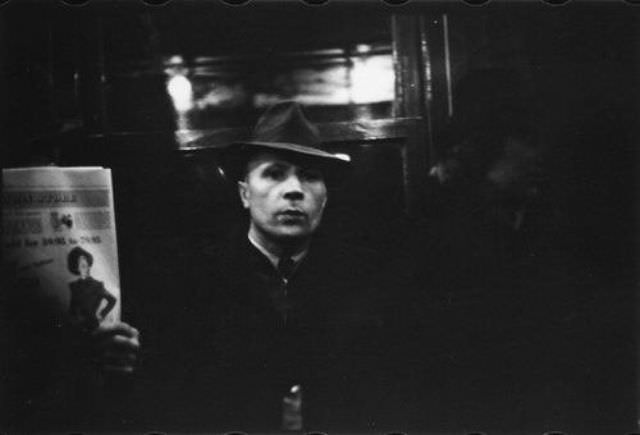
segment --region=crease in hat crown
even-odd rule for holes
[[[325,151],[320,148],[322,142],[318,130],[305,116],[299,104],[294,101],[282,101],[268,108],[259,119],[253,131],[252,138],[248,141],[241,141],[236,145],[255,146],[276,149],[344,162],[350,162],[349,156],[338,155]]]

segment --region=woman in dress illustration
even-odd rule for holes
[[[93,264],[93,256],[87,251],[79,247],[75,247],[68,253],[68,269],[72,274],[80,276],[77,280],[69,283],[69,287],[71,292],[70,313],[70,317],[72,324],[88,330],[92,330],[98,327],[100,323],[113,308],[117,301],[115,297],[105,289],[104,284],[100,281],[94,279],[90,274],[90,270]]]

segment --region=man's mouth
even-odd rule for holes
[[[292,220],[298,220],[306,218],[306,213],[300,210],[294,209],[287,209],[289,210],[284,210],[277,213],[277,216],[282,219],[287,220],[291,219]]]

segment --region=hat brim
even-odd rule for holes
[[[231,181],[236,181],[244,179],[248,162],[254,156],[261,153],[273,153],[280,154],[297,163],[304,164],[320,170],[326,182],[342,182],[349,174],[351,167],[351,162],[348,156],[338,155],[316,148],[292,143],[277,142],[244,141],[242,142],[235,142],[228,146],[222,151],[220,165],[227,179]]]

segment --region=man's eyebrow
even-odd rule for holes
[[[276,162],[271,162],[266,165],[265,168],[265,169],[274,168],[285,168],[291,166],[288,163],[279,161],[274,161]]]
[[[277,171],[287,171],[292,166],[285,162],[279,162],[275,161],[277,162],[271,162],[264,166],[260,172],[261,174],[265,175],[269,175],[270,172]]]
[[[292,167],[302,167],[298,164],[287,160],[276,160],[271,162],[269,166]]]

